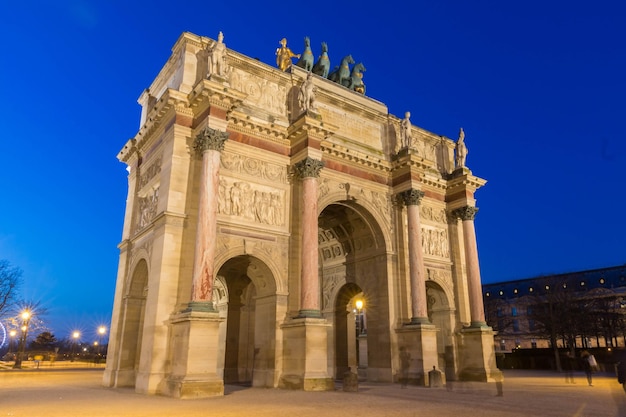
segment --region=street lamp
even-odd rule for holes
[[[23,356],[25,349],[26,341],[28,333],[28,327],[33,314],[28,310],[24,310],[20,315],[22,320],[22,324],[21,329],[22,333],[20,337],[15,362],[13,368],[16,369],[21,369],[22,362]]]
[[[363,300],[357,299],[355,302],[355,306],[357,311],[356,318],[356,351],[357,369],[360,365],[360,342],[359,338],[361,334],[362,330],[362,318]]]
[[[80,332],[78,331],[74,331],[72,334],[73,341],[72,345],[72,349],[70,361],[73,362],[74,360],[76,344],[80,336]]]
[[[17,331],[14,329],[13,329],[9,331],[9,338],[10,336],[9,343],[9,350],[8,352],[10,355],[14,346],[14,341],[16,334],[17,336]]]
[[[98,335],[99,339],[98,344],[97,358],[97,362],[98,364],[101,356],[101,353],[102,339],[106,332],[106,327],[102,325],[98,327]]]

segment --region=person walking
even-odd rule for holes
[[[589,386],[593,386],[592,381],[592,374],[595,369],[594,369],[597,364],[595,360],[595,357],[586,350],[581,353],[582,365],[587,378],[588,384]]]

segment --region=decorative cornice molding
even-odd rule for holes
[[[421,201],[425,194],[422,190],[410,189],[399,193],[400,198],[401,198],[403,203],[408,206],[411,205],[419,205]]]
[[[201,154],[209,150],[216,150],[221,152],[224,148],[224,142],[229,138],[229,133],[206,127],[196,137],[193,146],[194,150],[199,154]]]
[[[218,107],[224,110],[228,113],[241,104],[247,95],[234,89],[229,88],[218,82],[206,79],[201,79],[189,94],[189,107],[196,109],[201,109],[206,107],[201,105],[207,101],[209,105]]]
[[[315,159],[308,157],[294,164],[294,172],[295,176],[301,179],[312,177],[319,178],[321,169],[324,167],[324,162],[320,160]]]
[[[454,210],[452,211],[452,215],[457,218],[459,218],[464,221],[467,220],[474,220],[475,216],[478,211],[478,207],[466,206]]]
[[[264,122],[245,114],[235,110],[230,113],[227,118],[230,130],[240,132],[240,133],[255,137],[260,137],[266,140],[279,143],[282,145],[288,145],[287,138],[287,131],[285,127],[275,123],[269,122]]]

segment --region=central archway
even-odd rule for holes
[[[362,206],[353,201],[340,201],[328,205],[321,213],[318,221],[319,231],[320,272],[322,287],[322,314],[333,325],[329,335],[329,351],[330,371],[335,378],[341,377],[348,367],[357,366],[357,350],[360,357],[358,361],[358,371],[360,376],[372,381],[391,381],[392,377],[388,286],[387,255],[382,231],[373,216]],[[367,327],[360,330],[360,334],[356,335],[354,304],[356,295],[362,298],[367,312]],[[367,348],[367,340],[376,340],[376,350]]]

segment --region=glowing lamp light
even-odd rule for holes
[[[355,304],[357,309],[360,310],[363,308],[363,301],[361,300],[357,300]]]

